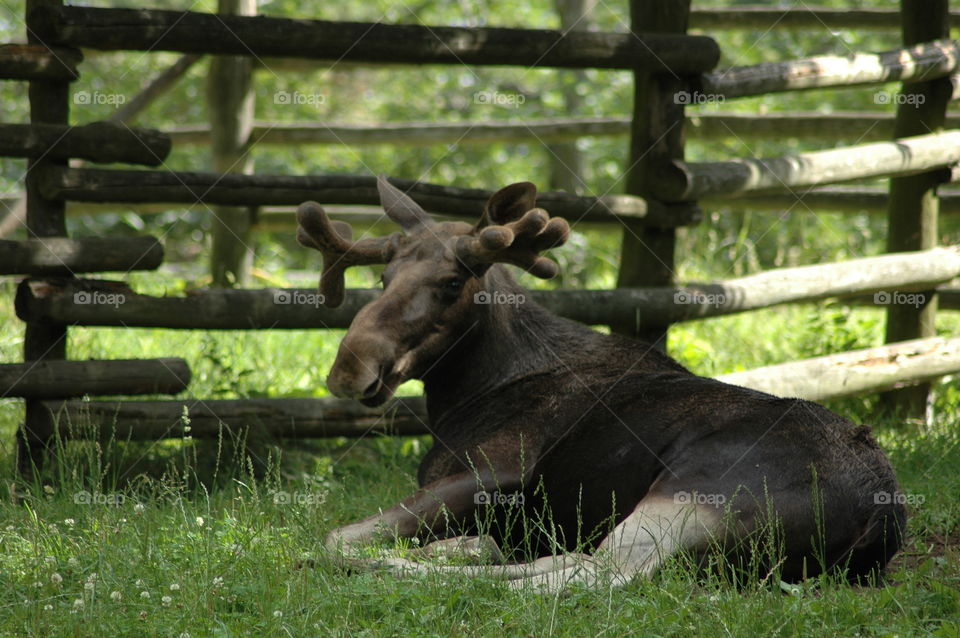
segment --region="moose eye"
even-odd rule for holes
[[[464,284],[463,280],[458,278],[451,278],[453,279],[448,279],[441,282],[441,289],[444,294],[449,295],[458,295],[462,289]]]

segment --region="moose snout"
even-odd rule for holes
[[[361,400],[371,399],[377,395],[386,377],[393,369],[394,353],[394,346],[385,340],[376,338],[350,339],[348,335],[341,344],[333,366],[327,378],[327,385],[330,392],[339,397]]]

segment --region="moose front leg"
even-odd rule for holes
[[[442,539],[458,534],[462,528],[472,522],[472,518],[478,507],[476,495],[485,490],[497,489],[501,491],[520,490],[520,478],[486,471],[478,473],[470,471],[449,476],[426,485],[399,503],[377,514],[358,522],[335,529],[326,536],[325,546],[332,551],[350,553],[356,548],[378,537],[397,538],[408,538],[421,534]]]

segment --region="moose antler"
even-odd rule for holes
[[[564,218],[550,218],[545,209],[533,208],[522,215],[518,220],[500,225],[483,225],[471,235],[460,238],[457,244],[457,257],[468,267],[481,264],[504,263],[513,264],[542,279],[550,279],[558,273],[559,267],[553,260],[539,255],[543,251],[562,245],[568,239],[570,227]],[[481,224],[488,223],[486,215]]]
[[[387,263],[385,252],[392,237],[368,238],[352,241],[352,229],[348,223],[336,221],[331,221],[321,206],[315,202],[309,201],[299,205],[297,214],[299,225],[297,233],[297,240],[301,245],[319,250],[323,257],[323,266],[319,287],[323,299],[322,304],[328,307],[337,307],[344,301],[344,272],[349,266]]]

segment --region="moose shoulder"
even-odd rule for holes
[[[329,306],[342,303],[344,268],[358,264],[384,263],[382,296],[360,309],[342,343],[327,382],[334,395],[382,405],[405,379],[423,379],[434,445],[420,463],[418,492],[381,513],[330,532],[326,546],[340,553],[381,533],[444,539],[483,532],[507,552],[508,564],[481,568],[502,575],[515,587],[561,588],[572,581],[598,586],[650,574],[670,555],[682,550],[698,556],[718,547],[737,563],[751,558],[752,538],[771,526],[779,532],[782,578],[793,581],[831,569],[856,579],[883,568],[900,546],[906,519],[892,467],[868,431],[812,402],[777,397],[696,376],[650,344],[600,332],[552,314],[531,302],[503,264],[510,264],[544,279],[556,275],[557,265],[540,253],[565,242],[570,227],[535,206],[536,188],[527,182],[510,185],[491,196],[478,223],[437,222],[381,176],[378,183],[384,209],[404,231],[384,238],[352,240],[349,225],[329,221],[318,204],[307,202],[299,209],[299,241],[324,253],[320,289]],[[440,567],[398,558],[377,563],[399,570],[476,570],[480,567]]]

